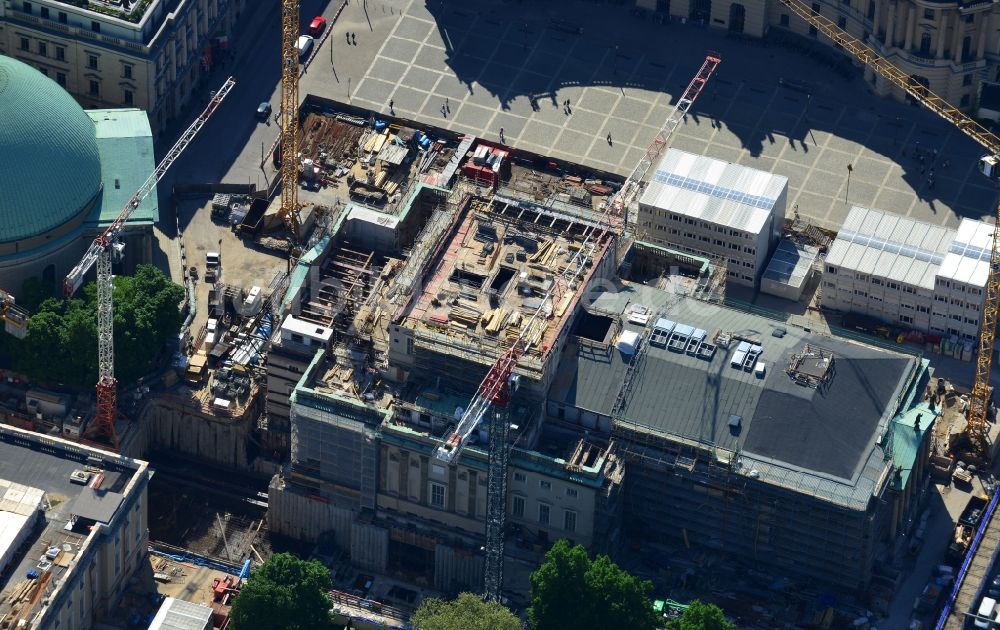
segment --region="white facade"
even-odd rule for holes
[[[868,315],[891,325],[899,325],[937,335],[956,336],[964,341],[978,338],[981,311],[989,268],[991,226],[978,221],[964,218],[957,230],[924,223],[882,211],[853,207],[826,259],[822,289],[822,303],[825,308]]]
[[[778,241],[783,227],[787,194],[787,178],[782,176],[670,148],[659,163],[640,199],[639,222],[648,240],[699,255],[726,259],[728,267],[727,278],[729,282],[755,287],[766,266],[766,261]]]

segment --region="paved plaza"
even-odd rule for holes
[[[921,108],[880,99],[866,89],[860,73],[846,81],[826,65],[783,48],[762,46],[726,38],[724,33],[691,25],[649,23],[631,15],[627,8],[568,1],[540,3],[434,2],[410,2],[386,35],[379,37],[377,54],[362,78],[355,78],[350,103],[386,113],[391,99],[397,115],[496,140],[502,127],[509,145],[623,175],[629,172],[710,49],[720,52],[724,61],[672,142],[674,147],[780,173],[790,178],[789,210],[797,204],[801,214],[826,227],[837,228],[852,204],[870,206],[938,224],[956,225],[961,217],[992,216],[993,191],[975,170],[979,147]],[[928,151],[935,147],[950,166],[936,165],[933,190],[912,153],[917,145]],[[809,82],[811,95],[779,86],[780,78]],[[551,19],[564,19],[583,32],[553,25]]]
[[[826,64],[784,48],[729,39],[721,32],[692,25],[651,23],[631,15],[628,8],[573,0],[522,2],[391,0],[350,0],[309,62],[299,84],[301,97],[311,94],[389,114],[389,100],[400,117],[497,140],[502,126],[508,145],[626,176],[673,107],[675,100],[697,71],[707,50],[718,50],[723,61],[672,142],[674,147],[780,173],[790,178],[789,215],[797,203],[801,215],[836,230],[852,204],[870,206],[938,224],[956,225],[961,217],[993,217],[994,190],[975,170],[980,151],[977,145],[922,108],[877,97],[866,88],[860,73],[846,81]],[[276,126],[258,123],[253,113],[261,100],[279,107],[279,11],[256,5],[237,41],[237,63],[211,80],[206,91],[231,71],[238,86],[168,179],[187,183],[209,181],[264,184],[275,174],[267,158],[263,170],[260,159],[277,134]],[[918,143],[926,151],[936,148],[950,166],[936,165],[933,191],[912,152]],[[331,19],[341,5],[339,1],[303,0],[303,24],[320,12]],[[779,86],[782,78],[810,83],[811,95]],[[551,18],[565,19],[582,29],[582,34],[552,27]],[[346,33],[354,33],[356,44],[347,44]]]

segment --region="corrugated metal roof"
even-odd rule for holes
[[[985,287],[989,273],[993,229],[993,225],[970,219],[963,219],[938,272],[938,276],[972,285]]]
[[[663,209],[713,223],[753,233],[759,233],[765,224],[776,202],[787,185],[786,177],[719,160],[670,148],[658,164],[640,200],[642,205]]]
[[[794,287],[800,287],[807,278],[809,270],[818,257],[818,249],[811,246],[799,245],[787,239],[782,238],[779,243],[762,277]]]
[[[845,269],[933,290],[936,275],[983,286],[988,272],[990,225],[964,218],[958,231],[917,221],[887,212],[855,206],[851,210],[835,240],[826,259],[827,263]]]

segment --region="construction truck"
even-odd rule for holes
[[[980,495],[970,497],[969,501],[960,516],[946,553],[946,560],[951,563],[957,563],[961,562],[969,548],[989,501],[988,497]]]

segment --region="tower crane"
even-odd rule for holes
[[[297,48],[297,41],[300,31],[300,11],[299,0],[282,0],[282,51],[281,104],[279,112],[280,144],[281,203],[280,214],[293,242],[297,240],[300,227],[299,222],[298,179],[298,110],[299,52]]]
[[[575,290],[592,263],[601,259],[614,238],[623,234],[629,208],[643,186],[649,169],[669,142],[673,134],[721,60],[715,52],[708,54],[699,70],[682,94],[670,116],[655,137],[627,180],[604,207],[604,211],[595,225],[587,231],[584,241],[561,274],[556,277],[540,301],[540,305],[522,325],[520,334],[490,368],[467,407],[458,420],[456,427],[435,450],[434,458],[448,465],[457,460],[468,438],[491,409],[488,455],[488,485],[484,581],[484,595],[490,600],[499,601],[502,587],[504,534],[506,513],[506,486],[510,423],[505,410],[518,384],[518,376],[513,372],[523,356],[539,341],[541,333],[530,334],[536,322],[548,318],[552,302],[565,290]]]
[[[950,104],[912,77],[906,75],[865,43],[855,38],[826,18],[818,14],[798,0],[778,0],[785,6],[873,71],[946,120],[988,152],[979,161],[979,171],[995,183],[1000,177],[1000,138]],[[990,270],[988,276],[980,326],[976,371],[967,412],[966,435],[973,455],[988,460],[986,429],[991,396],[990,379],[1000,301],[1000,252],[1000,202],[995,211],[996,224],[991,236]]]
[[[189,145],[235,84],[235,80],[230,76],[214,94],[205,109],[184,132],[151,174],[132,196],[110,226],[91,243],[80,261],[63,280],[62,293],[67,298],[73,295],[83,282],[86,275],[96,262],[97,270],[97,317],[99,378],[96,388],[97,409],[95,418],[88,430],[88,435],[105,437],[118,449],[118,440],[114,425],[116,411],[117,381],[114,375],[113,318],[113,285],[112,258],[120,256],[125,246],[122,237],[126,222],[163,177],[179,156]]]

